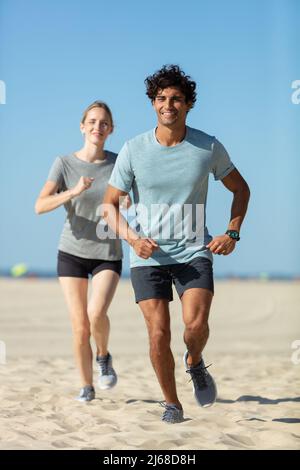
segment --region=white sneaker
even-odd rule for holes
[[[95,390],[93,386],[89,385],[87,385],[80,390],[80,393],[76,400],[82,402],[89,402],[95,399]]]
[[[112,357],[109,352],[106,356],[97,356],[96,360],[98,367],[99,374],[98,377],[98,386],[101,390],[105,390],[113,388],[116,385],[117,381],[117,375],[115,371],[112,366]]]

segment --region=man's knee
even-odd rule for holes
[[[210,336],[209,335],[209,325],[207,319],[205,318],[200,317],[186,322],[185,327],[186,331],[192,335]]]
[[[171,334],[169,330],[168,329],[160,328],[156,328],[149,332],[150,346],[150,348],[153,353],[160,353],[164,351],[169,348],[171,339]]]

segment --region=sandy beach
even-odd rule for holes
[[[1,403],[0,426],[0,449],[95,449],[120,450],[235,449],[300,449],[300,355],[292,346],[293,341],[300,340],[300,282],[237,281],[217,281],[210,319],[211,336],[204,357],[217,383],[219,395],[217,403],[209,409],[200,409],[194,400],[191,384],[182,363],[182,356],[185,350],[182,338],[183,332],[180,304],[177,298],[171,305],[172,331],[172,346],[175,358],[178,392],[184,408],[185,422],[175,425],[168,425],[159,421],[163,410],[159,403],[163,398],[148,356],[148,342],[144,321],[138,307],[134,303],[133,292],[129,281],[123,280],[120,284],[110,310],[111,328],[110,350],[114,358],[114,365],[119,377],[118,385],[111,391],[97,391],[97,399],[87,405],[74,400],[80,389],[80,380],[73,360],[71,333],[68,315],[57,280],[21,279],[17,280],[1,279],[0,284],[1,301],[0,326],[0,339],[2,347],[2,357],[0,367],[0,395]],[[3,355],[4,343],[6,347],[6,364]]]

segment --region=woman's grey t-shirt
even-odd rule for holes
[[[81,160],[73,154],[57,157],[48,175],[47,180],[56,182],[58,185],[58,193],[75,187],[81,176],[95,178],[90,188],[84,191],[78,196],[72,199],[64,205],[67,214],[59,243],[59,250],[87,259],[118,260],[122,259],[122,249],[121,240],[117,239],[99,239],[96,233],[96,229],[100,219],[100,208],[106,188],[116,160],[117,154],[111,152],[105,151],[106,158],[102,162],[96,163],[91,163]]]

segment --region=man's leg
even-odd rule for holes
[[[202,356],[202,352],[208,339],[209,333],[208,321],[209,311],[213,294],[209,289],[203,288],[191,288],[186,290],[182,296],[183,316],[185,325],[184,340],[187,347],[187,351],[184,356],[184,363],[186,368],[186,372],[189,373],[193,382],[194,395],[199,406],[206,407],[213,405],[217,397],[217,390],[215,382],[205,366]]]
[[[150,299],[148,300],[140,301],[139,305],[143,313],[148,330],[150,350],[150,358],[167,404],[175,404],[177,407],[182,408],[177,395],[174,371],[175,367],[174,358],[170,346],[171,339],[169,305],[169,301],[165,299]]]
[[[202,288],[191,288],[184,292],[181,298],[183,313],[183,319],[185,326],[184,337],[184,341],[187,347],[189,354],[187,361],[189,366],[196,366],[200,361],[202,352],[207,342],[209,335],[209,331],[208,318],[213,295],[210,290]]]

